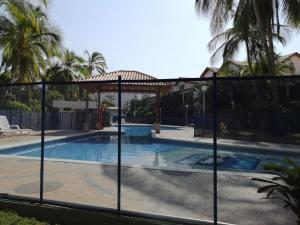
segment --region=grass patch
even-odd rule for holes
[[[22,217],[17,214],[13,212],[10,212],[0,211],[0,224],[3,225],[49,225],[49,223],[45,222],[41,222],[33,218],[28,218]]]

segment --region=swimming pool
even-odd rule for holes
[[[123,133],[121,141],[122,145],[121,150],[122,165],[135,165],[155,167],[180,168],[185,169],[212,169],[213,163],[212,152],[212,146],[208,145],[194,144],[189,144],[177,141],[164,141],[153,139],[151,135],[152,126],[122,126]],[[117,149],[118,139],[118,135],[106,135],[100,134],[88,137],[45,143],[45,158],[53,159],[72,160],[76,160],[84,162],[97,162],[113,164],[117,164],[118,153]],[[280,162],[284,159],[282,155],[265,153],[259,154],[249,149],[241,149],[233,148],[219,148],[217,161],[219,170],[248,171],[246,172],[257,171],[262,171],[264,164],[272,162]],[[40,157],[40,147],[38,144],[4,150],[0,150],[0,154],[4,155],[33,157]],[[174,127],[162,127],[162,130],[167,129],[181,129]],[[291,156],[296,162],[300,162],[299,157]]]

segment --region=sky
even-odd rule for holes
[[[108,67],[108,71],[123,70],[136,70],[160,78],[199,77],[206,66],[219,66],[221,62],[211,65],[210,60],[211,53],[207,50],[207,45],[211,38],[208,18],[200,17],[196,14],[194,7],[194,0],[78,0],[51,0],[48,12],[51,24],[60,30],[63,37],[63,45],[67,48],[74,51],[78,54],[84,56],[84,51],[87,50],[91,52],[96,51],[101,52],[105,57]],[[277,49],[280,54],[286,54],[297,51],[300,52],[300,32],[290,35],[290,42],[284,47],[278,47]],[[245,59],[244,50],[238,54],[237,59]]]

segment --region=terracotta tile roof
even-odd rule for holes
[[[121,76],[122,81],[137,81],[141,80],[141,82],[126,82],[126,84],[134,85],[153,86],[167,86],[170,84],[167,82],[142,82],[143,80],[150,81],[148,80],[158,81],[158,79],[154,77],[141,72],[136,71],[118,70],[120,71],[116,71],[102,74],[79,80],[80,81],[117,81],[119,76]]]

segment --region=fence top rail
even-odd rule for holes
[[[147,80],[120,80],[121,84],[136,83],[154,83],[169,82],[169,83],[173,82],[177,83],[178,82],[196,82],[211,81],[215,79],[218,81],[231,81],[237,80],[235,81],[252,80],[284,80],[288,79],[295,80],[299,79],[300,81],[300,75],[285,75],[283,76],[256,76],[234,77],[222,77],[194,78],[169,78],[165,79]],[[43,81],[27,83],[4,83],[0,84],[0,87],[19,86],[34,86],[41,85],[45,82],[45,85],[77,85],[100,84],[112,84],[116,85],[119,81],[117,80],[109,80],[105,81],[77,81],[59,82],[55,82]]]
[[[236,81],[242,80],[240,81],[247,80],[278,80],[295,79],[293,80],[299,79],[300,81],[300,75],[285,75],[277,76],[275,75],[269,76],[263,75],[265,76],[253,76],[235,77],[216,77],[215,79],[219,81],[234,80],[238,80]]]

